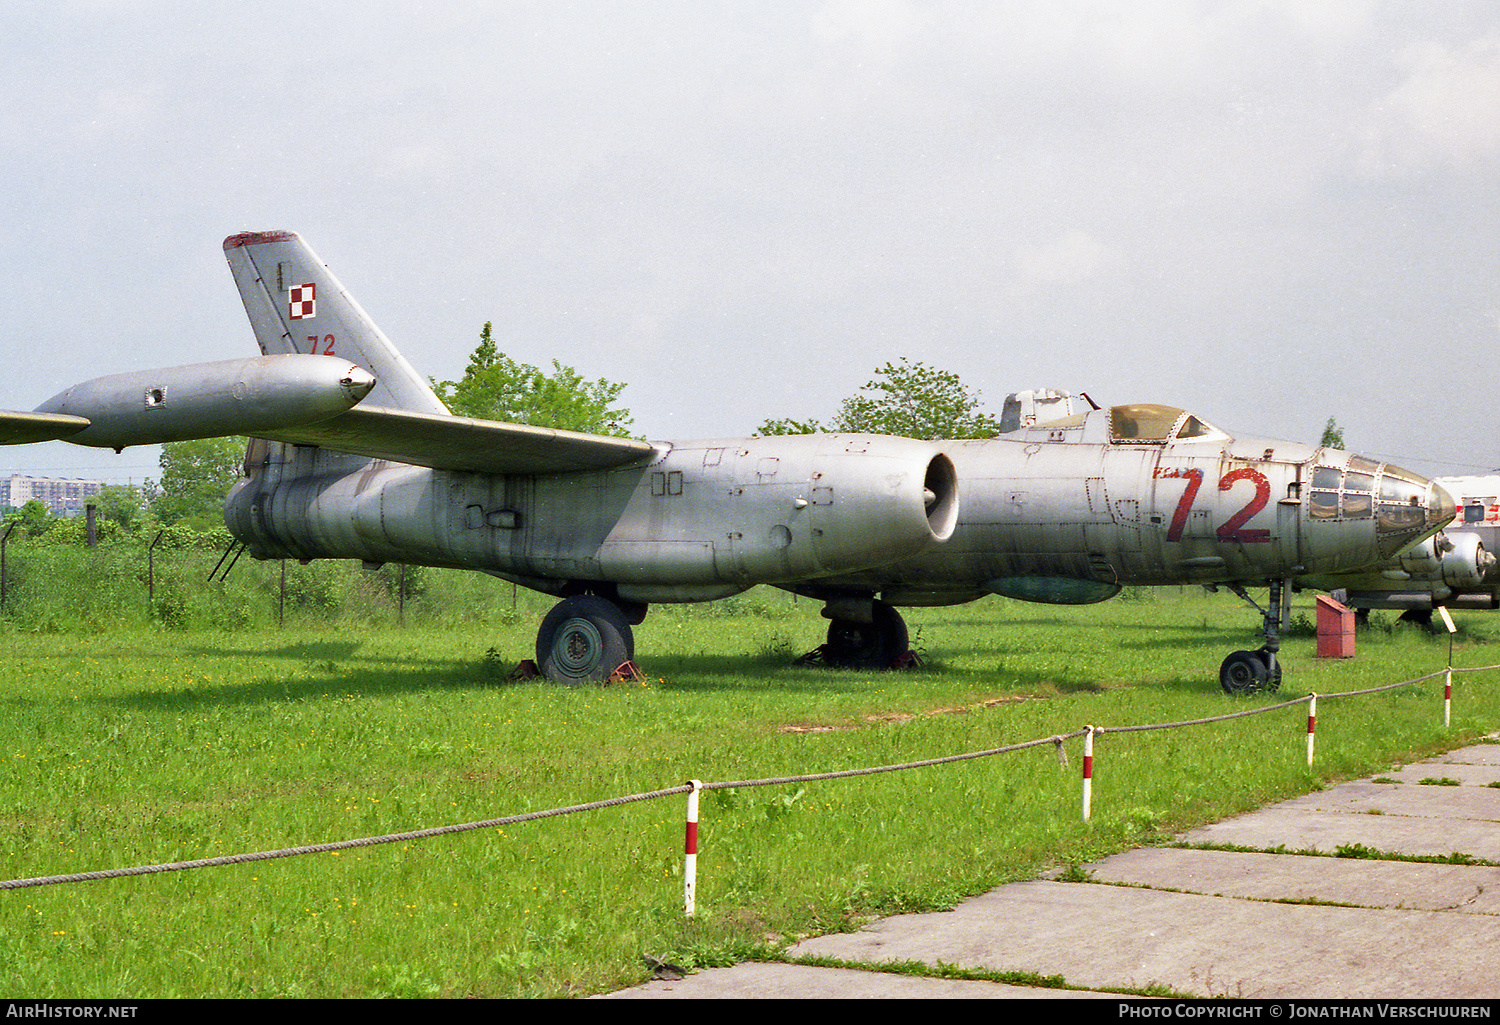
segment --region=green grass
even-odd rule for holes
[[[991,600],[952,609],[912,610],[908,618],[927,663],[915,672],[877,674],[796,667],[791,658],[822,640],[817,604],[759,591],[708,607],[654,608],[636,635],[647,683],[585,689],[504,681],[530,649],[545,600],[478,577],[428,573],[400,628],[388,595],[348,569],[276,627],[273,566],[239,568],[220,593],[180,568],[186,618],[154,617],[127,583],[114,610],[63,586],[51,614],[32,596],[0,623],[0,840],[7,879],[218,856],[467,822],[673,786],[828,771],[948,755],[1099,726],[1183,720],[1274,702],[1270,696],[1230,700],[1217,687],[1217,664],[1232,649],[1254,647],[1258,616],[1231,597],[1170,590],[1080,609]],[[707,791],[702,800],[697,920],[682,920],[681,797],[431,839],[235,866],[0,893],[0,979],[10,997],[197,996],[555,996],[605,991],[644,980],[643,952],[681,965],[720,965],[807,933],[854,928],[873,915],[944,907],[999,883],[1070,865],[1475,738],[1500,723],[1500,686],[1479,673],[1456,678],[1453,728],[1441,729],[1441,680],[1386,694],[1319,702],[1317,765],[1307,770],[1302,706],[1203,728],[1105,736],[1096,741],[1092,824],[1080,822],[1079,740],[1062,769],[1050,746],[958,764],[847,780]],[[1310,637],[1285,644],[1283,697],[1315,689],[1320,695],[1423,675],[1445,664],[1448,641],[1399,626],[1361,635],[1355,660],[1315,660]],[[1456,665],[1490,662],[1490,618],[1465,615]]]

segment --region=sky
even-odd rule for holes
[[[1500,363],[1500,7],[1491,0],[746,0],[732,4],[655,0],[170,4],[138,0],[16,0],[0,9],[0,311],[0,408],[26,409],[94,375],[254,355],[258,351],[220,249],[224,237],[243,231],[296,230],[424,376],[458,378],[486,320],[512,359],[624,383],[634,431],[656,440],[750,435],[766,418],[827,419],[886,363],[905,358],[959,374],[996,416],[1008,392],[1042,386],[1087,392],[1102,404],[1157,402],[1184,407],[1233,434],[1317,443],[1330,416],[1343,428],[1347,448],[1437,476],[1500,468],[1500,434],[1490,420]],[[102,451],[58,443],[0,449],[0,472],[138,481],[158,475],[155,448]]]

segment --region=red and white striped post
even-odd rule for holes
[[[697,832],[699,812],[699,795],[703,785],[700,780],[693,779],[688,781],[690,788],[687,798],[684,857],[684,912],[686,917],[695,916],[696,900],[696,878]]]
[[[1090,725],[1085,727],[1082,790],[1082,821],[1089,822],[1091,814],[1091,799],[1094,727]]]
[[[1453,639],[1456,632],[1456,626],[1445,605],[1439,605],[1436,609],[1440,616],[1449,635],[1449,646],[1447,664],[1445,672],[1444,719],[1443,724],[1445,729],[1449,728],[1451,720],[1451,691],[1452,677]]]
[[[1314,746],[1316,715],[1316,693],[1310,694],[1307,728],[1307,764],[1311,768],[1314,758]]]

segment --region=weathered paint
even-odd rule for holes
[[[345,558],[468,567],[513,577],[556,593],[575,581],[627,584],[642,601],[700,600],[704,592],[718,596],[759,583],[782,582],[846,571],[920,551],[948,539],[956,526],[955,485],[949,461],[926,442],[867,436],[808,436],[692,442],[658,446],[658,458],[644,466],[541,476],[455,473],[399,464],[348,465],[318,449],[263,442],[252,452],[250,475],[232,491],[225,521],[256,557]]]
[[[1338,450],[1231,436],[1200,423],[1197,436],[1153,441],[1116,439],[1110,431],[1110,409],[1073,417],[1066,425],[1048,424],[987,440],[943,443],[959,475],[960,524],[952,539],[938,550],[865,573],[810,582],[794,589],[817,597],[849,591],[879,593],[893,605],[929,605],[971,600],[984,590],[1016,595],[1029,584],[1033,600],[1099,600],[1121,586],[1190,583],[1251,583],[1379,563],[1391,545],[1408,545],[1434,532],[1453,515],[1452,501],[1442,490],[1406,472],[1388,468],[1422,496],[1414,527],[1386,531],[1374,515],[1361,520],[1311,520],[1305,486],[1314,465],[1345,466],[1352,457]],[[1048,599],[1038,581],[1093,581],[1097,590],[1059,588],[1060,597]]]

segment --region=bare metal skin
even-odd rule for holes
[[[1080,604],[1108,599],[1126,585],[1271,585],[1266,647],[1226,658],[1220,681],[1234,692],[1278,685],[1276,625],[1288,580],[1376,566],[1436,533],[1454,514],[1453,499],[1426,478],[1337,450],[1234,437],[1179,409],[1142,403],[1068,415],[985,440],[928,442],[866,434],[647,442],[454,417],[303,241],[290,231],[230,236],[223,246],[262,353],[258,358],[100,378],[69,390],[33,414],[0,414],[0,443],[39,440],[39,434],[112,447],[195,436],[250,434],[244,478],[230,493],[224,515],[230,531],[256,558],[343,558],[481,570],[563,599],[538,629],[537,665],[549,678],[566,681],[605,678],[633,659],[633,633],[650,603],[708,601],[766,583],[823,600],[831,625],[817,657],[832,664],[889,667],[908,656],[906,630],[895,606],[954,604],[996,594],[1033,601]],[[1330,474],[1340,482],[1329,505]]]

